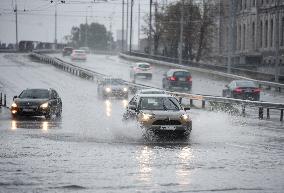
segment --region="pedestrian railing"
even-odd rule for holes
[[[191,94],[187,93],[175,92],[166,91],[167,93],[175,96],[180,99],[180,102],[185,99],[189,99],[190,106],[193,106],[194,101],[201,101],[202,105],[201,104],[202,108],[206,108],[206,103],[211,103],[232,104],[241,106],[243,115],[248,107],[258,108],[258,117],[263,120],[264,114],[264,109],[268,110],[267,111],[267,118],[270,119],[270,110],[275,109],[280,111],[280,121],[283,121],[284,103],[273,103],[269,102],[255,101],[236,99],[223,97],[204,95]],[[31,53],[30,56],[42,62],[54,65],[56,67],[62,69],[62,70],[71,74],[88,80],[95,81],[100,81],[103,77],[110,76],[104,74],[93,71],[89,69],[83,68],[75,65],[71,63],[66,62],[60,59],[37,53]],[[161,89],[152,86],[134,83],[135,82],[124,81],[124,83],[128,85],[133,92],[139,89],[152,88]]]

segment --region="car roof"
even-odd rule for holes
[[[74,52],[78,51],[81,52],[85,52],[85,50],[75,49],[77,50],[73,50]]]
[[[145,62],[137,62],[134,64],[138,65],[143,64],[151,65],[149,63]]]
[[[148,89],[144,89],[137,91],[137,94],[143,94],[147,92],[160,92],[161,94],[166,92],[164,90],[154,89],[150,89],[152,88]],[[150,94],[152,93],[148,93],[146,94]]]
[[[140,98],[143,97],[151,97],[153,98],[158,97],[156,98],[161,97],[172,97],[176,98],[174,96],[167,94],[137,94]]]
[[[177,72],[177,71],[190,72],[188,70],[180,69],[171,69],[167,72]]]
[[[23,90],[33,90],[31,91],[36,90],[43,90],[47,91],[54,90],[50,88],[49,89],[43,88],[27,88]]]

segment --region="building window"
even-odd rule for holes
[[[263,46],[263,23],[261,20],[260,25],[260,48],[264,47]]]
[[[244,9],[248,8],[247,7],[247,0],[244,0]]]
[[[268,46],[268,20],[266,20],[265,23],[264,37],[265,38],[264,41],[264,47],[267,48]]]
[[[271,19],[270,26],[270,47],[273,47],[273,43],[274,41],[273,42],[274,32],[274,24],[273,26],[274,22],[273,24],[273,19]]]
[[[244,23],[243,28],[243,50],[247,49],[246,48],[246,27]]]
[[[280,31],[281,39],[281,43],[280,41],[281,44],[279,45],[284,46],[284,16],[281,21],[281,33]]]
[[[240,24],[239,26],[239,37],[238,42],[239,46],[238,44],[238,49],[241,50],[242,46],[242,29]]]
[[[255,49],[255,24],[253,21],[252,28],[252,48]]]

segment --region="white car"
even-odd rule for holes
[[[148,63],[136,63],[131,67],[130,76],[130,77],[135,79],[136,77],[141,76],[145,77],[149,79],[152,79],[152,68],[150,64]]]
[[[85,50],[73,50],[71,54],[72,55],[70,55],[72,60],[86,60],[87,58],[87,56]]]

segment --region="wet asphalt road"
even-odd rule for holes
[[[169,138],[146,140],[142,137],[141,130],[133,123],[122,123],[121,117],[127,101],[116,99],[102,100],[97,97],[96,84],[73,76],[48,65],[30,62],[27,58],[20,55],[13,55],[1,54],[0,61],[0,76],[1,90],[6,92],[10,96],[17,95],[24,88],[53,87],[60,93],[63,101],[63,115],[61,119],[54,118],[48,122],[43,118],[31,118],[12,121],[7,110],[2,109],[0,115],[0,192],[253,192],[257,193],[284,192],[284,125],[278,121],[278,117],[271,120],[259,120],[254,117],[248,117],[232,116],[223,112],[212,112],[193,109],[189,112],[193,120],[193,130],[188,140]],[[81,65],[91,65],[92,61],[97,68],[115,74],[128,74],[125,67],[118,70],[111,66],[109,57],[103,56],[91,56],[95,58]],[[158,80],[154,79],[154,84],[158,84]]]

